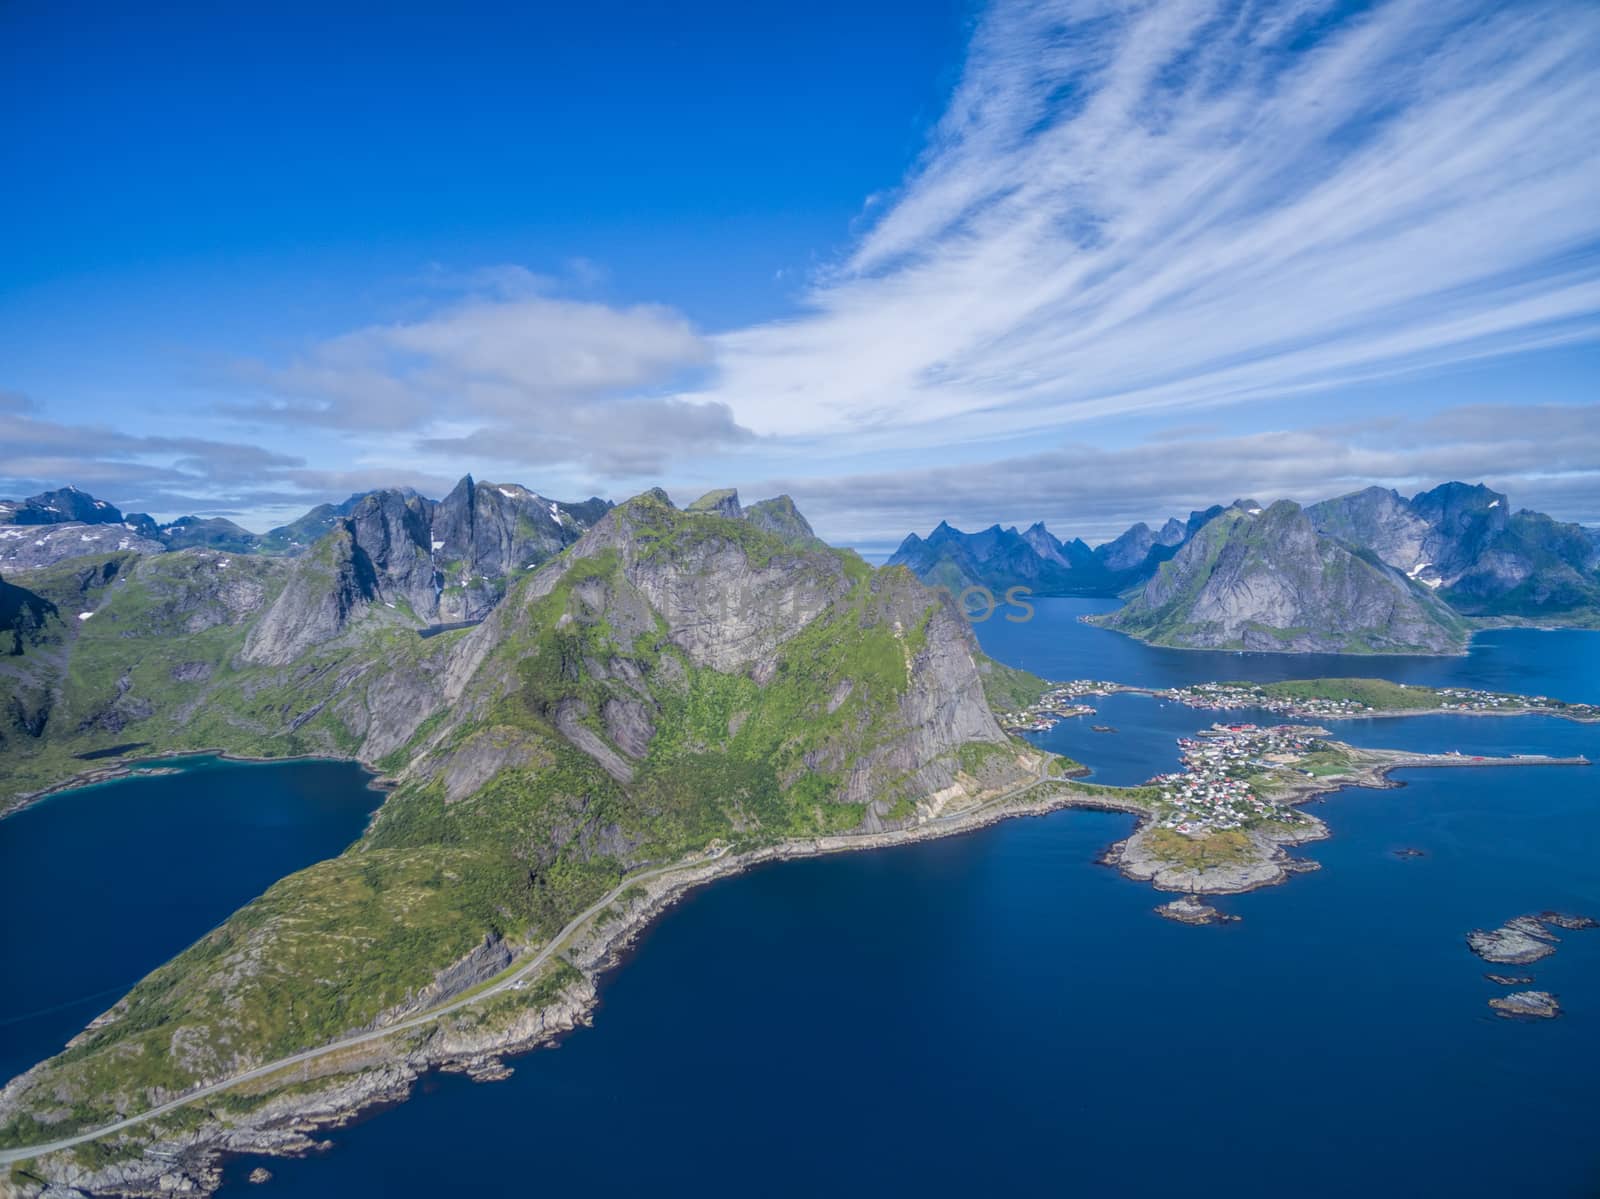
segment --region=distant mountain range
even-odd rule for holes
[[[1219,507],[1203,513],[1192,513],[1187,524],[1171,518],[1157,531],[1140,521],[1114,540],[1092,548],[1080,538],[1061,542],[1039,521],[1024,531],[995,525],[976,533],[965,533],[942,521],[925,539],[913,534],[906,537],[887,564],[906,566],[926,582],[958,591],[971,586],[984,586],[997,592],[1012,586],[1027,586],[1040,595],[1112,596],[1150,576],[1161,563],[1171,558],[1197,527],[1223,510]]]
[[[1161,645],[1302,652],[1452,652],[1462,648],[1474,624],[1519,622],[1600,625],[1600,532],[1525,510],[1513,512],[1506,496],[1482,485],[1451,482],[1408,498],[1377,486],[1302,508],[1286,500],[1267,506],[1245,499],[1169,521],[1157,532],[1141,522],[1111,542],[1092,548],[1079,539],[1062,543],[1041,524],[967,534],[941,523],[926,539],[910,535],[889,561],[955,591],[978,584],[997,592],[1021,584],[1039,595],[1120,596],[1128,601],[1122,609],[1095,622]]]
[[[110,552],[157,553],[203,548],[236,554],[299,557],[331,532],[344,530],[353,549],[374,565],[373,578],[385,578],[392,593],[385,602],[405,602],[420,618],[453,621],[478,619],[493,605],[513,571],[541,564],[575,540],[613,505],[595,497],[576,503],[555,501],[515,484],[477,483],[469,474],[442,500],[434,501],[406,487],[357,493],[339,504],[321,504],[293,522],[258,535],[226,519],[185,516],[162,525],[143,513],[128,514],[71,486],[20,501],[0,501],[0,573],[35,570],[90,553]]]

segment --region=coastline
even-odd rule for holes
[[[1379,710],[1347,713],[1332,713],[1291,710],[1274,714],[1284,718],[1326,721],[1343,721],[1438,716],[1503,717],[1547,716],[1580,724],[1600,723],[1600,715],[1587,716],[1551,708],[1525,706],[1490,708],[1427,707]],[[1137,694],[1178,704],[1197,712],[1225,713],[1239,709],[1189,703],[1170,697],[1171,688],[1158,688],[1107,682],[1102,690],[1083,693],[1085,699],[1118,694]]]
[[[396,784],[393,778],[377,770],[373,764],[352,755],[322,754],[301,754],[281,756],[252,755],[211,748],[165,751],[134,757],[118,757],[106,766],[92,767],[41,789],[16,795],[12,803],[0,810],[0,822],[53,796],[128,778],[151,777],[177,772],[173,767],[159,765],[191,758],[210,758],[242,764],[283,764],[299,762],[341,762],[354,763],[373,775],[365,784],[366,789],[385,792],[393,790]]]
[[[1468,656],[1479,634],[1510,629],[1524,629],[1537,632],[1583,631],[1600,633],[1600,624],[1591,619],[1552,623],[1546,618],[1540,621],[1512,616],[1474,616],[1457,613],[1467,625],[1467,638],[1461,649],[1453,652],[1434,652],[1419,650],[1354,651],[1350,650],[1330,651],[1267,649],[1234,650],[1218,647],[1173,645],[1144,638],[1105,622],[1120,612],[1120,608],[1104,613],[1083,613],[1076,618],[1080,623],[1117,633],[1141,644],[1157,648],[1201,652],[1228,653],[1232,652],[1291,657],[1330,653],[1359,658],[1394,657],[1446,659]],[[1037,594],[1034,599],[1059,598],[1085,598]]]
[[[1220,646],[1203,646],[1179,645],[1150,640],[1104,622],[1100,617],[1113,616],[1117,613],[1091,614],[1077,616],[1080,623],[1124,636],[1140,644],[1159,649],[1201,653],[1236,654],[1259,654],[1277,657],[1344,656],[1359,658],[1374,658],[1391,657],[1448,659],[1468,656],[1473,638],[1478,630],[1471,630],[1467,639],[1459,650],[1443,652],[1395,649],[1379,651],[1262,649],[1232,649]]]
[[[1128,846],[1153,825],[1148,807],[1107,790],[1082,790],[1072,778],[1041,776],[971,807],[899,830],[805,838],[687,860],[652,876],[627,880],[534,956],[525,952],[502,974],[452,999],[441,1011],[423,1013],[355,1047],[313,1048],[307,1061],[283,1066],[260,1078],[216,1084],[238,1095],[265,1095],[266,1101],[226,1124],[213,1119],[177,1134],[141,1138],[139,1124],[161,1125],[167,1111],[132,1117],[135,1128],[104,1132],[70,1146],[28,1157],[0,1152],[0,1162],[56,1164],[37,1175],[38,1188],[24,1189],[0,1177],[0,1195],[36,1196],[48,1185],[64,1183],[97,1193],[155,1197],[168,1195],[179,1181],[194,1194],[210,1194],[220,1185],[223,1162],[242,1156],[304,1156],[326,1147],[314,1134],[346,1125],[408,1098],[418,1078],[433,1070],[464,1072],[483,1082],[508,1075],[503,1059],[549,1045],[592,1019],[603,977],[623,965],[627,951],[661,914],[695,889],[768,863],[840,853],[878,850],[970,833],[1016,817],[1039,816],[1070,808],[1123,812],[1137,818],[1133,832],[1107,849],[1099,861],[1117,866],[1124,876],[1166,892],[1236,894],[1278,884],[1317,865],[1288,855],[1286,848],[1332,836],[1322,820],[1304,814],[1305,828],[1255,831],[1263,855],[1250,863],[1205,872],[1142,873],[1145,860]],[[1393,770],[1434,766],[1555,765],[1587,760],[1544,758],[1452,758],[1393,751],[1363,751],[1384,754],[1350,775],[1298,780],[1281,802],[1297,806],[1347,787],[1391,788],[1405,785],[1388,777]],[[512,1002],[504,1023],[494,1023],[473,1005],[497,1008],[504,993],[522,991],[531,956],[575,968],[577,974],[545,1002]],[[87,1170],[72,1159],[78,1145],[92,1143],[126,1150],[135,1156]],[[178,1111],[212,1090],[203,1088],[176,1102]]]

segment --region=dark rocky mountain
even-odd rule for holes
[[[1508,497],[1485,486],[1451,482],[1405,499],[1396,492],[1374,487],[1314,505],[1306,510],[1318,532],[1370,550],[1388,564],[1431,587],[1457,611],[1479,617],[1583,619],[1600,615],[1600,554],[1589,531],[1528,510],[1512,511]]]
[[[293,556],[302,553],[333,529],[339,518],[350,515],[361,502],[375,492],[368,491],[355,493],[339,504],[326,503],[318,505],[291,523],[270,530],[260,538],[260,552]],[[409,497],[420,495],[413,488],[404,487],[391,489]]]
[[[1306,511],[1289,500],[1265,508],[1233,506],[1208,522],[1118,611],[1095,621],[1154,643],[1184,647],[1287,652],[1449,653],[1461,650],[1467,639],[1467,624],[1426,587],[1385,563],[1375,554],[1318,533]]]
[[[753,525],[793,545],[814,547],[822,544],[789,495],[781,495],[771,499],[763,500],[743,509],[743,518]]]
[[[69,486],[58,490],[44,492],[22,501],[0,501],[0,524],[45,525],[68,523],[93,524],[121,524],[125,518],[117,508],[74,487]]]
[[[478,484],[468,475],[441,501],[433,501],[406,487],[354,494],[341,504],[321,504],[300,519],[259,536],[226,519],[187,516],[161,526],[143,514],[124,519],[118,509],[71,487],[4,505],[0,517],[0,565],[13,572],[45,569],[65,560],[110,552],[148,554],[200,549],[255,556],[307,557],[303,569],[291,570],[281,612],[269,625],[294,617],[303,623],[286,644],[307,645],[338,632],[354,612],[374,604],[391,611],[401,623],[444,624],[477,621],[495,604],[518,573],[537,567],[571,544],[610,509],[610,502],[594,497],[578,503],[556,502],[516,484]]]
[[[906,565],[926,581],[951,588],[1028,586],[1036,595],[1122,595],[1130,606],[1104,624],[1166,644],[1295,649],[1316,645],[1352,653],[1385,645],[1402,650],[1458,646],[1459,620],[1438,631],[1440,610],[1482,622],[1531,621],[1600,625],[1600,540],[1595,531],[1510,506],[1507,497],[1485,486],[1451,482],[1404,499],[1397,491],[1374,487],[1309,506],[1294,520],[1249,498],[1193,512],[1185,523],[1172,518],[1157,532],[1140,522],[1112,541],[1091,549],[1080,540],[1061,542],[1039,523],[1022,532],[997,526],[970,535],[943,523],[926,539],[910,535],[889,561]],[[1230,569],[1214,581],[1197,570],[1205,555],[1220,548],[1221,529],[1184,557],[1184,552],[1225,515]],[[1273,515],[1248,536],[1254,549],[1246,556],[1238,549],[1240,515]],[[1412,582],[1390,610],[1385,599],[1394,588],[1388,570]],[[1301,591],[1292,597],[1266,580],[1273,572]],[[1398,619],[1396,627],[1361,626],[1363,619]],[[1278,548],[1255,544],[1275,532],[1286,538]],[[1329,621],[1312,635],[1300,622],[1314,618]],[[1432,593],[1437,602],[1416,602],[1422,593]],[[1170,559],[1182,582],[1162,566]]]
[[[1147,566],[1156,548],[1175,550],[1190,535],[1185,525],[1172,518],[1158,531],[1153,531],[1145,522],[1139,522],[1112,541],[1096,548],[1094,552],[1097,559],[1111,572],[1124,572],[1138,570]]]
[[[41,634],[52,621],[59,620],[59,613],[55,604],[27,589],[8,582],[0,575],[0,654],[22,656],[25,645],[38,644]]]
[[[1093,548],[1080,539],[1061,542],[1039,521],[1024,531],[998,526],[968,534],[943,522],[925,539],[914,534],[907,536],[888,563],[906,566],[926,582],[958,591],[979,585],[999,594],[1013,586],[1027,587],[1036,595],[1109,596],[1145,580],[1187,537],[1185,525],[1171,519],[1156,533],[1141,521],[1113,541]]]
[[[184,516],[168,524],[157,526],[156,534],[170,551],[201,547],[236,553],[257,552],[262,538],[231,521],[221,517],[207,518]]]
[[[608,502],[594,498],[577,505],[562,504],[515,484],[476,483],[469,474],[433,509],[428,544],[442,587],[434,615],[447,622],[477,619],[493,606],[517,572],[535,568],[573,543],[611,507]]]

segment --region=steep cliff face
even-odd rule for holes
[[[215,675],[189,693],[189,708],[309,736],[318,727],[395,774],[399,783],[365,837],[342,856],[290,877],[133,990],[62,1055],[12,1082],[0,1096],[0,1139],[33,1135],[42,1120],[58,1131],[149,1106],[167,1094],[384,1021],[536,947],[641,863],[678,861],[717,840],[750,848],[790,838],[907,825],[1035,778],[1036,760],[1002,734],[985,702],[974,640],[952,603],[899,569],[873,570],[853,554],[789,542],[721,506],[681,512],[657,491],[608,512],[562,556],[525,575],[478,626],[428,639],[381,628],[347,644],[324,641],[295,659],[240,665],[227,656],[231,626],[213,628]],[[370,606],[382,583],[357,577],[363,556],[355,522],[317,547],[324,566],[342,564],[354,593]],[[288,580],[279,599],[239,613],[252,641],[286,645]],[[299,612],[300,622],[333,619],[319,610]],[[406,527],[399,510],[384,528]]]
[[[1212,519],[1118,612],[1096,621],[1152,642],[1191,648],[1220,648],[1296,652],[1448,653],[1457,651],[1465,644],[1465,627],[1438,598],[1377,558],[1317,533],[1306,513],[1290,501],[1281,501],[1264,510],[1237,506]]]
[[[250,663],[282,666],[292,664],[313,648],[337,638],[353,620],[379,599],[378,581],[372,560],[357,543],[354,529],[344,523],[319,542],[313,552],[295,561],[286,583],[262,619],[251,627],[243,647],[243,657]]]
[[[66,657],[61,651],[68,632],[56,603],[30,590],[13,585],[0,578],[0,754],[11,750],[11,742],[34,740],[44,734],[53,705],[53,693]]]
[[[1590,613],[1600,616],[1600,562],[1591,539],[1580,526],[1558,522],[1543,514],[1511,509],[1508,497],[1487,487],[1453,481],[1406,500],[1394,492],[1373,488],[1315,505],[1307,511],[1319,531],[1376,553],[1383,561],[1433,588],[1455,609],[1470,616],[1569,617]]]
[[[50,623],[60,620],[56,604],[24,588],[8,583],[0,575],[0,653],[21,657],[25,644],[37,645]]]
[[[1437,573],[1429,573],[1431,550],[1426,546],[1431,531],[1428,522],[1416,513],[1409,502],[1392,489],[1371,487],[1364,490],[1311,505],[1306,508],[1307,515],[1316,531],[1354,546],[1367,547],[1392,566],[1417,578],[1437,579]]]
[[[518,574],[543,564],[576,540],[608,506],[604,501],[591,500],[582,505],[564,505],[514,484],[476,483],[470,475],[463,478],[432,514],[431,544],[441,589],[435,617],[443,623],[479,619],[493,606]]]
[[[786,494],[760,501],[743,510],[744,519],[766,532],[770,533],[791,544],[807,546],[816,546],[820,544],[810,524],[798,510],[792,498]]]
[[[424,626],[476,621],[490,611],[515,580],[570,546],[608,505],[598,500],[569,508],[516,485],[478,484],[467,475],[439,505],[405,489],[370,492],[356,500],[347,515],[332,518],[329,532],[297,560],[290,581],[266,620],[253,631],[245,652],[250,661],[286,665],[312,647],[342,636],[349,625],[366,620]]]

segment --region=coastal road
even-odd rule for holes
[[[686,862],[677,862],[630,876],[570,921],[545,947],[497,983],[393,1024],[351,1036],[271,1062],[191,1092],[169,1102],[114,1123],[45,1144],[0,1150],[0,1164],[8,1164],[65,1149],[140,1125],[193,1102],[237,1086],[325,1056],[425,1025],[448,1013],[504,991],[518,988],[528,975],[543,967],[572,934],[618,898],[624,890],[643,881],[719,859],[727,853],[726,846]]]
[[[195,1090],[166,1103],[113,1123],[44,1144],[0,1150],[0,1164],[14,1163],[89,1142],[151,1121],[196,1101],[250,1081],[264,1078],[301,1064],[428,1024],[440,1017],[494,995],[518,988],[529,976],[545,965],[570,937],[629,888],[645,880],[688,869],[724,857],[729,848],[722,847],[689,861],[677,862],[629,876],[600,899],[569,921],[551,941],[522,965],[484,990],[472,992],[432,1009],[387,1026],[357,1034],[295,1054]],[[1068,781],[1048,777],[1048,759],[1040,770],[1039,777],[974,808],[928,820],[921,828],[969,819],[996,806],[1011,802],[1042,784]]]

